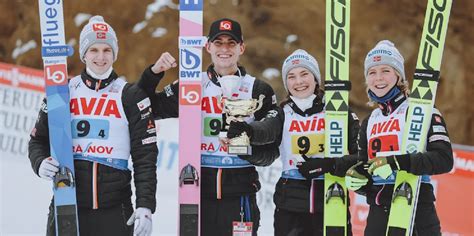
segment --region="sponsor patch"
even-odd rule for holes
[[[108,28],[106,24],[98,23],[96,23],[92,25],[93,27],[93,31],[103,31],[107,32],[108,30]]]
[[[241,85],[241,87],[239,89],[240,93],[241,92],[247,93],[249,91],[250,83],[246,82],[243,82]]]
[[[111,85],[109,91],[111,93],[118,93],[121,87],[117,84],[115,83],[113,85],[112,83],[112,87]]]
[[[141,115],[141,120],[149,118],[151,114],[151,109],[149,109],[146,113],[142,114]]]
[[[156,138],[157,140],[156,136],[152,136],[154,137],[150,137],[142,140],[142,143],[143,145],[152,143],[156,143]]]
[[[172,90],[171,85],[168,85],[164,87],[164,91],[165,91],[167,97],[170,97],[174,95],[174,92]]]
[[[223,20],[225,21],[221,21],[220,23],[220,27],[219,25],[220,30],[224,30],[231,31],[232,29],[232,23],[229,21]]]
[[[438,123],[442,123],[442,118],[440,116],[436,115],[434,117],[436,122]]]
[[[444,141],[450,143],[451,143],[449,137],[448,137],[445,135],[432,135],[431,137],[430,135],[428,142],[431,142],[429,143],[436,141]]]
[[[149,134],[151,134],[156,133],[156,129],[153,127],[154,128],[147,129],[146,133],[147,132]]]
[[[446,130],[444,126],[439,125],[435,125],[434,127],[433,125],[433,132],[436,133],[446,133]]]
[[[137,105],[140,111],[142,111],[143,110],[151,105],[150,99],[148,97],[146,98],[141,101],[137,103]]]
[[[154,121],[150,120],[148,122],[147,129],[155,128],[155,126]]]
[[[96,38],[99,39],[104,39],[105,41],[106,37],[106,33],[102,32],[96,32]]]

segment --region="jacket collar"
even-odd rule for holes
[[[395,110],[407,99],[403,92],[402,92],[398,94],[398,95],[391,99],[383,103],[378,103],[378,105],[382,112],[382,114],[386,116],[389,115]]]
[[[214,65],[212,64],[208,67],[207,72],[208,78],[216,85],[220,87],[220,82],[219,84],[218,78],[221,77],[214,69]],[[242,76],[242,77],[246,75],[246,71],[244,67],[242,66],[238,66],[238,70],[233,74],[237,76]]]
[[[85,69],[84,69],[81,74],[81,78],[85,85],[90,89],[95,90],[97,91],[106,87],[116,79],[118,78],[118,75],[113,70],[112,72],[108,78],[103,80],[99,80],[92,77],[87,73]]]

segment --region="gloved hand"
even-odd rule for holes
[[[333,158],[307,158],[304,154],[303,157],[307,161],[303,162],[298,162],[296,166],[297,166],[299,172],[307,179],[311,179],[316,178],[323,174],[327,173],[331,171],[334,171],[335,167],[335,159]]]
[[[396,156],[391,155],[393,156],[381,157],[377,157],[368,161],[368,173],[371,175],[377,175],[384,179],[386,179],[391,175],[393,171],[398,170],[400,170],[400,166],[397,160]]]
[[[51,157],[47,157],[49,158],[45,158],[41,163],[38,171],[38,175],[42,178],[48,180],[53,180],[53,178],[59,170],[59,165],[58,161]]]
[[[363,162],[360,161],[348,169],[346,173],[345,179],[346,187],[350,190],[355,191],[366,185],[368,181],[367,177],[358,172],[357,169],[362,167]]]
[[[231,138],[230,139],[240,136],[244,132],[248,133],[247,134],[247,136],[252,137],[253,133],[253,130],[251,126],[245,122],[232,121],[229,126],[227,133],[227,138]]]
[[[134,235],[141,236],[150,236],[152,232],[152,214],[150,209],[143,207],[138,207],[132,215],[127,222],[127,225],[131,226],[131,225],[135,224],[134,233]]]

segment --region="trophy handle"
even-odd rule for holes
[[[263,100],[265,97],[265,95],[261,94],[259,96],[257,108],[254,109],[254,112],[260,110],[262,108],[263,104]]]

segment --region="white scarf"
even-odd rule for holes
[[[298,98],[290,95],[290,97],[292,100],[300,110],[304,112],[305,111],[313,106],[313,102],[316,97],[316,95],[314,94],[311,95],[305,98]]]
[[[86,66],[86,71],[91,77],[95,79],[102,80],[107,79],[109,77],[113,70],[112,65],[106,72],[100,75],[95,73],[90,69],[87,67]]]

